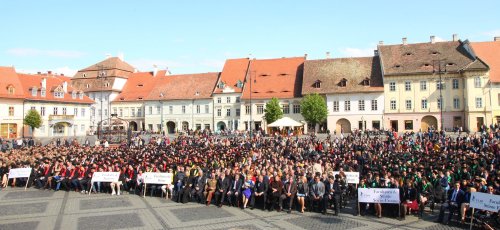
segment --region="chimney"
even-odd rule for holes
[[[153,65],[153,76],[155,77],[158,71],[158,69],[157,65]]]
[[[384,41],[379,41],[378,45],[384,45]]]
[[[67,82],[65,82],[67,81],[63,82],[63,90],[66,94],[67,92]]]
[[[494,39],[495,42],[500,41],[500,36],[495,36]]]
[[[308,53],[304,54],[304,58],[307,59],[308,54],[306,54]]]
[[[405,37],[402,38],[402,43],[403,45],[407,45],[407,38]]]
[[[434,44],[435,42],[435,36],[430,36],[430,40],[431,44]]]
[[[52,73],[53,72],[49,70],[47,73],[49,74],[47,75],[51,75]]]
[[[110,57],[113,55],[109,54],[104,55],[106,56],[106,59],[112,58]]]
[[[379,56],[379,53],[377,49],[375,49],[374,52],[374,56]]]
[[[41,88],[46,89],[46,78],[42,78],[41,87]]]
[[[456,41],[458,41],[458,35],[457,34],[453,34],[452,36],[452,40],[455,42]]]
[[[326,59],[330,59],[330,52],[326,52]]]
[[[165,76],[169,76],[167,75],[171,74],[168,67],[167,67],[165,71],[164,77]]]
[[[41,75],[41,72],[39,71],[38,70],[37,75]]]

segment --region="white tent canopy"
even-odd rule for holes
[[[292,119],[288,117],[283,117],[268,125],[268,127],[299,127],[305,125]]]

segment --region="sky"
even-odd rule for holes
[[[174,1],[145,1],[113,0],[57,1],[53,0],[35,1],[18,0],[14,1],[2,0],[0,6],[0,66],[14,66],[18,72],[34,73],[51,71],[72,76],[76,71],[103,60],[108,56],[121,56],[140,71],[151,71],[156,64],[161,70],[167,68],[174,74],[222,71],[225,59],[250,57],[260,59],[302,56],[308,54],[307,60],[325,58],[325,53],[330,52],[332,57],[370,56],[380,40],[387,44],[399,44],[402,37],[407,37],[409,43],[427,42],[432,34],[439,40],[452,40],[452,34],[457,34],[461,40],[482,41],[492,41],[494,36],[500,36],[500,0],[480,1],[446,0],[396,1],[388,0],[368,1],[304,0],[300,1],[270,0],[241,1],[229,0],[196,1],[192,0]]]

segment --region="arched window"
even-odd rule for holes
[[[313,84],[313,88],[321,88],[321,81],[320,80],[316,80]]]

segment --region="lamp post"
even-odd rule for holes
[[[253,138],[253,132],[252,134],[253,128],[252,130],[253,116],[253,112],[252,95],[252,82],[256,83],[255,75],[253,81],[252,79],[252,73],[251,71],[249,76],[250,78],[250,120],[249,124],[250,132],[250,138]]]
[[[103,98],[104,84],[104,80],[106,80],[107,79],[106,74],[104,71],[104,67],[103,65],[99,65],[98,68],[98,73],[96,78],[101,80],[100,89],[100,108],[101,106],[100,113],[100,127],[99,125],[101,135],[102,137],[103,129],[103,123],[102,125],[103,119],[103,112],[104,114],[103,107]]]
[[[440,105],[439,103],[440,115],[440,131],[444,130],[443,129],[443,120],[444,122],[443,113],[443,107],[444,103],[442,94],[443,84],[442,78],[442,74],[447,72],[446,69],[446,64],[443,68],[441,63],[445,63],[446,59],[441,59],[439,60],[434,60],[433,63],[433,74],[435,74],[437,72],[439,76],[439,97]],[[437,64],[437,69],[436,67]]]
[[[160,93],[160,97],[161,99],[159,100],[161,107],[160,111],[161,115],[160,133],[161,134],[163,134],[163,121],[164,123],[163,118],[163,102],[162,97],[163,99],[164,95],[163,93]]]

